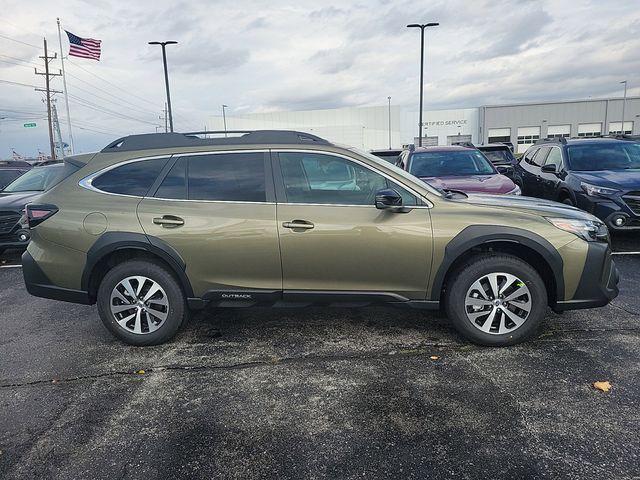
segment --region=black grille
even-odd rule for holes
[[[636,215],[640,215],[640,191],[636,191],[632,192],[629,192],[622,197],[625,202],[629,207]]]
[[[11,232],[20,219],[21,215],[15,212],[0,212],[0,233],[7,233]]]

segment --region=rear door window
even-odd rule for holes
[[[167,158],[136,161],[127,163],[107,171],[92,180],[91,185],[95,188],[105,192],[124,195],[137,196],[145,196],[169,159]]]
[[[181,158],[175,163],[162,181],[154,196],[157,198],[170,199],[187,199],[187,158]]]
[[[265,152],[239,152],[237,153],[211,154],[188,157],[188,199],[193,200],[218,201],[251,202],[266,202],[265,163]]]

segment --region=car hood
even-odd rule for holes
[[[455,201],[485,206],[510,208],[520,211],[524,209],[532,213],[549,217],[557,217],[590,220],[598,220],[594,216],[582,210],[562,203],[530,197],[510,195],[499,196],[491,195],[468,195],[468,198],[460,199],[455,199]]]
[[[512,191],[516,185],[506,176],[499,174],[492,174],[490,175],[450,176],[436,177],[419,177],[422,181],[440,189],[448,189],[459,190],[468,193],[505,194]]]
[[[19,211],[23,209],[26,204],[31,202],[37,197],[42,194],[42,192],[36,191],[31,191],[27,192],[21,192],[9,193],[0,192],[0,210],[14,210]]]
[[[640,169],[629,169],[627,170],[608,170],[587,172],[579,171],[573,171],[572,174],[583,182],[595,185],[623,190],[640,190]]]

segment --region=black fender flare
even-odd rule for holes
[[[157,256],[166,262],[178,278],[187,297],[193,297],[193,290],[190,282],[186,274],[186,264],[178,252],[167,243],[158,238],[140,233],[120,232],[107,232],[98,237],[87,253],[87,258],[81,280],[82,290],[89,291],[91,277],[97,264],[108,255],[116,251],[126,249],[136,249],[149,252]]]
[[[562,257],[554,246],[543,237],[531,231],[513,227],[494,225],[476,225],[466,227],[447,244],[443,261],[435,274],[431,290],[431,300],[439,300],[446,275],[453,264],[466,250],[493,242],[510,242],[523,245],[533,250],[544,258],[554,275],[556,286],[556,297],[557,301],[564,300],[564,285],[563,262]]]

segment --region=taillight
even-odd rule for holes
[[[25,207],[26,211],[27,224],[30,229],[40,224],[58,212],[58,208],[54,205],[48,204],[29,204]]]

